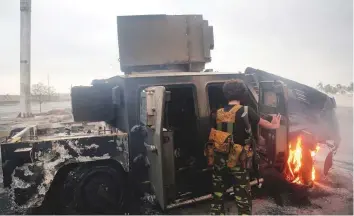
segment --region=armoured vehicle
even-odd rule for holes
[[[72,88],[72,112],[75,122],[42,128],[38,126],[22,128],[10,135],[8,140],[1,145],[2,163],[5,187],[11,188],[14,205],[20,209],[31,209],[35,212],[56,213],[115,213],[134,212],[137,208],[133,203],[136,197],[142,196],[144,192],[154,193],[161,209],[165,210],[173,207],[185,200],[209,195],[211,187],[211,174],[204,155],[204,146],[208,139],[210,128],[210,113],[226,104],[221,88],[224,82],[231,79],[243,79],[249,91],[244,103],[252,107],[262,115],[282,114],[281,127],[274,131],[252,128],[260,144],[258,150],[262,158],[260,170],[271,167],[277,170],[292,182],[300,182],[304,185],[312,185],[311,168],[302,169],[301,181],[294,176],[286,175],[286,170],[290,167],[289,158],[291,149],[288,144],[300,135],[304,138],[302,145],[312,152],[316,147],[316,143],[334,139],[337,146],[339,139],[334,110],[335,101],[323,93],[304,85],[252,68],[247,68],[244,73],[227,73],[204,70],[205,64],[211,61],[210,50],[214,49],[213,29],[201,15],[144,15],[142,16],[120,16],[117,19],[120,63],[121,70],[125,74],[102,80],[94,80],[91,86],[78,86]],[[307,164],[313,164],[313,158],[304,156]]]

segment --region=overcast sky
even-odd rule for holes
[[[116,15],[149,14],[202,14],[214,28],[215,47],[212,53],[212,63],[206,67],[221,71],[229,72],[243,71],[248,66],[274,73],[313,86],[320,81],[333,84],[339,83],[347,84],[353,79],[353,0],[228,0],[151,0],[147,1],[91,0],[32,0],[32,30],[31,83],[46,82],[49,73],[50,83],[60,92],[69,92],[71,85],[89,85],[92,79],[112,77],[119,72]],[[19,94],[20,68],[20,0],[0,0],[0,94]]]

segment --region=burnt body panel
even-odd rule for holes
[[[129,172],[128,134],[120,134],[98,135],[56,139],[52,140],[34,141],[29,141],[22,143],[14,143],[2,144],[1,149],[2,153],[4,182],[4,187],[10,187],[13,194],[13,204],[20,209],[38,206],[41,204],[54,179],[57,172],[66,165],[73,163],[82,163],[100,160],[112,160],[120,164],[125,171]]]
[[[288,93],[288,101],[287,99],[289,118],[289,134],[296,134],[303,129],[317,136],[319,141],[332,140],[338,145],[340,144],[339,126],[335,112],[335,99],[330,97],[326,94],[319,91],[313,88],[297,82],[272,74],[264,71],[251,68],[247,68],[245,72],[247,74],[253,74],[257,77],[259,81],[264,81],[279,80],[283,82],[287,85]]]

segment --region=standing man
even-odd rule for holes
[[[250,106],[247,111],[240,103],[246,95],[247,89],[242,80],[230,80],[225,83],[223,87],[223,92],[225,97],[228,101],[228,105],[218,110],[216,115],[212,116],[214,126],[210,136],[216,138],[213,140],[219,140],[214,142],[212,149],[213,153],[212,157],[208,156],[208,163],[213,166],[212,182],[213,184],[213,201],[211,205],[211,214],[225,214],[224,205],[224,197],[226,180],[231,174],[235,198],[238,209],[238,213],[244,215],[248,215],[252,214],[252,206],[251,189],[248,171],[242,158],[247,157],[249,149],[246,144],[246,140],[250,138],[246,130],[247,128],[242,116],[246,110],[248,114],[249,121],[251,125],[257,125],[269,129],[275,129],[279,127],[280,123],[280,115],[274,116],[272,122],[262,119]],[[224,140],[225,147],[219,147],[223,145],[220,140]],[[229,134],[228,138],[225,139],[223,134]],[[226,153],[219,149],[228,149]],[[213,136],[212,132],[215,132]],[[231,144],[229,146],[227,142]]]

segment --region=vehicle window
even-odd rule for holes
[[[213,111],[223,107],[228,103],[225,97],[224,96],[222,89],[223,83],[212,83],[214,84],[210,84],[207,86],[207,90],[209,102],[210,110]]]
[[[277,106],[277,96],[275,92],[267,91],[263,93],[264,95],[264,105],[276,108]]]
[[[212,83],[207,85],[207,91],[210,109],[211,112],[223,107],[228,104],[228,102],[224,96],[222,89],[224,83],[223,82],[221,83]],[[241,104],[250,106],[256,110],[258,110],[254,100],[252,100],[250,94],[249,97],[245,97],[243,101],[241,101]]]
[[[165,107],[164,128],[178,127],[176,126],[181,123],[184,118],[188,119],[189,118],[196,118],[197,113],[196,96],[196,89],[194,85],[187,84],[189,85],[165,85],[166,91],[170,92],[170,101],[166,102]],[[144,123],[146,120],[146,98],[140,96],[140,122]],[[143,90],[141,88],[141,93]]]

